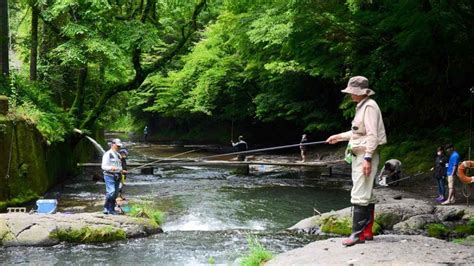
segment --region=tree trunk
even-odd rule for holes
[[[9,32],[8,9],[8,0],[0,0],[0,70],[2,75],[8,77],[9,73]]]
[[[38,23],[39,11],[37,7],[33,5],[32,6],[32,11],[31,32],[31,37],[30,58],[30,80],[33,81],[37,80],[37,63],[38,41]]]
[[[74,119],[79,120],[79,116],[82,114],[84,105],[85,87],[86,82],[87,78],[88,70],[87,64],[85,65],[79,69],[78,74],[78,78],[76,88],[76,92],[75,99],[71,108],[69,112],[70,114]]]

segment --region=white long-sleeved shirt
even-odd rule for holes
[[[379,145],[385,144],[387,142],[385,129],[380,109],[376,102],[370,98],[366,98],[357,104],[355,117],[352,122],[351,130],[346,132],[341,133],[338,135],[341,140],[348,140],[352,147],[352,151],[356,154],[364,153],[364,157],[372,157],[372,155]]]
[[[113,173],[120,173],[122,170],[122,165],[120,157],[120,154],[111,149],[104,153],[104,154],[102,158],[101,168],[106,172]],[[112,170],[112,167],[115,167],[115,170]]]

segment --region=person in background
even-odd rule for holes
[[[103,154],[102,160],[101,167],[103,171],[105,184],[106,188],[106,194],[104,207],[103,214],[116,214],[115,210],[115,205],[118,192],[120,175],[121,175],[123,169],[119,152],[120,147],[122,147],[122,143],[120,139],[114,139],[111,144],[111,148]]]
[[[148,131],[148,127],[146,126],[145,125],[143,132],[144,138],[144,142],[147,142]]]
[[[306,133],[305,135],[304,133],[300,142],[301,159],[301,162],[305,162],[306,161],[307,149],[308,147],[304,145],[301,145],[302,144],[306,143],[308,142],[307,137]]]
[[[348,239],[343,240],[342,244],[345,246],[351,246],[359,243],[363,243],[367,240],[373,240],[372,228],[374,221],[374,213],[376,200],[373,194],[373,187],[379,161],[378,146],[387,143],[386,134],[381,112],[379,107],[375,101],[369,97],[376,93],[369,88],[369,83],[368,79],[362,76],[356,76],[349,79],[347,87],[341,92],[349,94],[353,102],[357,102],[354,119],[351,126],[351,130],[331,136],[325,141],[330,144],[334,144],[340,141],[349,141],[347,156],[347,160],[351,165],[353,186],[351,192],[351,202],[353,205],[353,210],[352,233]]]
[[[444,205],[455,203],[455,195],[454,180],[454,176],[456,172],[457,168],[458,165],[460,161],[460,157],[458,153],[455,149],[453,144],[447,144],[446,147],[446,152],[450,155],[449,159],[446,173],[448,181],[448,197],[444,202],[440,203]]]
[[[438,188],[438,196],[435,200],[440,203],[445,201],[445,196],[446,190],[445,186],[446,174],[446,164],[448,160],[447,156],[445,155],[444,148],[440,145],[437,149],[434,167],[430,168],[432,172],[434,169],[434,178],[436,179]]]
[[[394,182],[394,183],[394,185],[398,185],[398,182],[395,182],[396,181],[400,179],[401,169],[402,164],[399,160],[395,159],[391,159],[386,161],[382,169],[378,178],[380,187],[381,186],[388,186],[387,181],[388,178],[390,182]]]
[[[239,141],[235,143],[231,139],[232,146],[237,149],[238,152],[244,151],[248,150],[248,146],[246,142],[243,140],[243,136],[239,136],[238,139]],[[244,161],[246,157],[244,154],[239,154],[238,157],[238,161]]]
[[[123,148],[119,150],[119,153],[121,157],[122,168],[123,170],[121,174],[121,176],[119,184],[119,194],[117,199],[120,198],[124,200],[126,199],[123,196],[123,187],[125,183],[127,175],[127,164],[126,159],[128,155],[128,150],[124,148]]]

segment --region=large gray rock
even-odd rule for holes
[[[451,205],[447,206],[440,205],[436,206],[431,202],[417,198],[417,195],[391,189],[375,189],[374,193],[378,201],[375,208],[376,222],[381,226],[382,230],[394,230],[399,233],[410,234],[419,233],[427,223],[440,223],[451,221],[468,220],[474,217],[474,206]],[[328,218],[342,220],[351,218],[351,208],[349,207],[337,211],[333,211],[314,216],[303,220],[290,227],[289,230],[317,234],[321,234],[321,227]]]
[[[436,206],[435,213],[435,214],[440,221],[457,221],[463,218],[467,208],[464,206],[452,205],[448,206],[438,205],[440,206]]]
[[[351,207],[349,207],[336,211],[332,211],[313,216],[302,220],[288,229],[289,230],[300,230],[304,231],[309,229],[318,228],[322,225],[323,221],[327,220],[329,217],[333,217],[336,219],[341,219],[346,218],[351,216]]]
[[[411,217],[405,221],[398,223],[393,226],[393,230],[397,233],[404,234],[410,234],[413,232],[424,229],[427,224],[438,222],[438,221],[435,215],[431,214],[421,214],[423,215],[418,215]]]
[[[132,217],[120,215],[106,215],[98,213],[64,214],[59,213],[55,214],[36,214],[14,213],[8,214],[0,214],[0,245],[9,246],[48,246],[56,244],[60,241],[51,237],[51,233],[56,230],[63,230],[74,229],[79,230],[83,228],[96,228],[94,229],[108,228],[115,230],[121,229],[125,232],[127,238],[141,237],[162,232],[161,228],[149,219]]]
[[[474,255],[473,248],[456,244],[442,240],[421,236],[409,236],[385,235],[383,236],[376,236],[373,241],[366,241],[365,244],[360,244],[350,247],[345,247],[341,244],[342,238],[333,238],[321,241],[316,241],[309,244],[304,247],[296,249],[277,255],[264,265],[364,265],[439,265],[443,264],[462,265],[474,265]]]
[[[403,198],[400,200],[385,200],[380,204],[376,204],[375,211],[376,220],[384,230],[392,230],[394,225],[418,215],[423,214],[432,214],[434,209],[433,206],[424,201],[411,198]],[[290,227],[289,230],[294,230],[304,232],[309,232],[319,234],[320,232],[320,228],[324,222],[330,217],[340,220],[345,219],[351,219],[351,206],[337,211],[333,211],[305,219]]]

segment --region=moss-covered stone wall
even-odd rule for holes
[[[47,143],[35,126],[25,121],[0,115],[0,210],[4,208],[8,205],[13,206],[35,199],[42,195],[51,187],[56,184],[63,178],[71,176],[75,164],[75,160],[71,154],[68,143],[60,143],[49,145]]]

